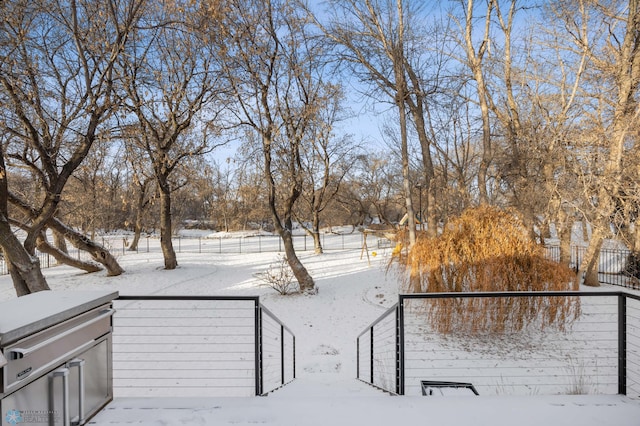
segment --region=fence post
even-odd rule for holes
[[[360,338],[359,336],[356,340],[356,367],[357,371],[356,376],[357,379],[360,379],[360,373],[359,375],[360,369]]]
[[[284,325],[281,324],[280,328],[281,346],[281,384],[284,385],[285,383],[285,369],[284,352],[285,348],[284,341]]]
[[[261,318],[261,310],[259,301],[256,297],[255,302],[255,319],[254,323],[255,333],[255,390],[256,396],[260,396],[262,393],[262,341]]]
[[[404,383],[405,379],[404,362],[404,298],[400,294],[396,314],[396,393],[399,395],[405,395]]]
[[[370,330],[370,383],[374,385],[374,326],[372,326]]]
[[[618,295],[618,394],[626,395],[627,379],[627,311],[626,307],[627,297],[623,292]]]

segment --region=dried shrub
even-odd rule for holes
[[[439,237],[429,238],[422,234],[418,236],[416,243],[410,250],[397,249],[395,259],[407,273],[407,291],[435,293],[446,292],[512,292],[535,291],[563,291],[575,289],[573,271],[566,266],[545,258],[543,247],[532,240],[524,225],[513,212],[486,206],[481,206],[464,212],[459,218],[450,221]],[[570,297],[491,297],[487,298],[457,298],[428,300],[427,309],[430,321],[438,331],[445,333],[456,331],[473,334],[491,332],[518,331],[530,324],[543,328],[550,326],[562,329],[579,315],[579,299]]]
[[[281,295],[286,295],[300,291],[297,282],[285,256],[279,256],[278,262],[274,264],[270,264],[268,270],[264,272],[256,274],[259,279],[266,285],[277,291]]]

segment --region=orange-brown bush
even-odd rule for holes
[[[545,258],[543,247],[531,240],[527,230],[513,212],[486,206],[466,210],[459,218],[450,221],[441,234],[433,239],[419,234],[415,245],[409,251],[399,250],[395,252],[395,259],[407,273],[407,292],[505,292],[574,290],[573,273],[568,267]],[[561,329],[579,314],[579,299],[571,297],[491,297],[464,299],[459,298],[437,299],[428,301],[429,320],[441,332],[487,332],[518,331],[530,323],[540,327],[554,326]]]

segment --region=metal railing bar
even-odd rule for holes
[[[261,310],[274,320],[276,323],[284,327],[284,328],[289,334],[294,335],[294,333],[283,323],[269,310],[265,307],[261,305]]]
[[[627,379],[627,309],[626,311],[627,304],[627,298],[623,293],[618,298],[618,356],[619,360],[618,369],[618,394],[626,395]]]
[[[259,296],[217,296],[195,295],[138,295],[140,296],[132,295],[119,295],[116,300],[133,301],[137,300],[144,301],[156,300],[173,301],[187,301],[191,300],[196,301],[213,301],[217,300],[224,301],[259,301]]]
[[[262,322],[261,305],[257,299],[255,301],[255,382],[255,395],[261,395],[262,393],[263,376],[262,371],[263,362],[262,357]]]
[[[393,306],[386,311],[377,319],[364,329],[357,337],[358,338],[359,338],[363,335],[369,331],[369,329],[373,327],[383,320],[389,315],[394,312],[398,304],[394,304]]]
[[[485,298],[524,297],[571,297],[576,296],[583,297],[610,297],[622,295],[626,295],[640,301],[640,297],[623,291],[608,291],[527,291],[505,292],[460,292],[424,293],[417,293],[399,294],[400,299],[432,299],[455,298]]]

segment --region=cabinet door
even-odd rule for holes
[[[72,425],[82,425],[112,399],[112,375],[110,366],[111,362],[111,354],[110,347],[112,337],[108,336],[66,364],[70,372],[69,383],[70,397],[69,410]]]
[[[63,367],[56,370],[38,379],[21,389],[5,397],[0,404],[2,426],[14,426],[18,424],[44,424],[58,426],[68,426],[68,416],[69,390],[68,385],[69,373],[68,369]]]

